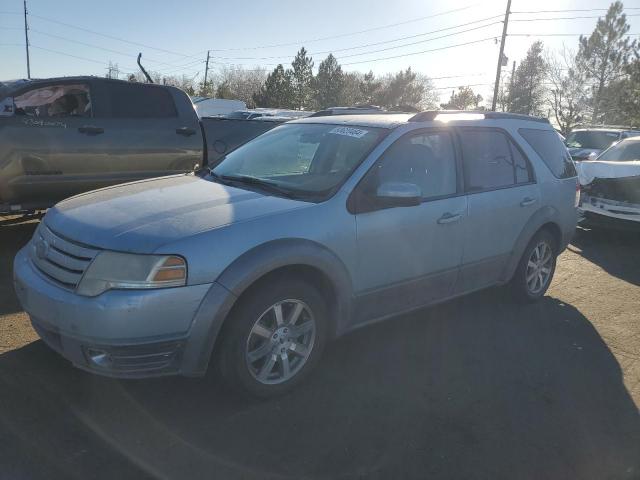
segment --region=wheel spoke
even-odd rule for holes
[[[290,364],[288,355],[286,352],[280,356],[281,372],[283,378],[288,378],[290,375]]]
[[[528,284],[532,279],[534,279],[537,273],[537,270],[533,270],[533,272],[527,275],[526,280]]]
[[[274,366],[276,362],[276,355],[271,355],[264,364],[260,370],[258,374],[258,378],[262,380],[265,380],[272,371]]]
[[[269,354],[271,351],[271,346],[269,342],[265,342],[263,345],[252,351],[247,353],[247,357],[250,363],[253,363]]]
[[[548,267],[542,267],[540,271],[546,275],[548,275],[550,273],[551,269]]]
[[[537,265],[534,261],[530,260],[529,260],[527,265],[529,269],[530,268],[534,268],[534,270],[537,266]]]
[[[289,347],[292,352],[302,357],[306,357],[307,356],[309,352],[308,348],[303,345],[302,344],[293,342],[290,347]]]
[[[297,338],[312,330],[314,327],[314,325],[312,321],[308,321],[296,327],[291,327],[290,330],[290,336],[293,338]]]
[[[261,337],[265,338],[270,339],[273,333],[273,331],[269,329],[258,323],[256,323],[250,332]]]
[[[540,288],[542,288],[544,286],[545,282],[545,280],[541,271],[538,275],[538,277],[540,284]]]
[[[275,305],[274,304],[273,308],[277,326],[282,326],[284,322],[283,317],[282,306],[283,305],[279,303]]]
[[[286,321],[287,324],[292,326],[295,325],[304,309],[304,306],[300,303],[296,303],[294,308],[291,312]]]

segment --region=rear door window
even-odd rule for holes
[[[117,118],[160,118],[177,117],[177,111],[171,94],[164,88],[139,84],[114,82],[108,85],[110,94],[111,116]]]
[[[14,98],[14,111],[15,115],[42,118],[91,117],[91,104],[89,86],[85,84],[69,84],[67,85],[52,85],[31,89],[19,95]]]
[[[524,155],[507,135],[498,129],[461,129],[460,134],[464,171],[465,188],[468,193],[507,187],[532,182],[533,176],[529,164]]]
[[[574,165],[567,150],[560,140],[555,131],[536,129],[522,128],[517,131],[533,149],[547,166],[555,177],[560,178],[571,178],[577,175]]]

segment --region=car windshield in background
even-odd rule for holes
[[[566,140],[566,143],[569,148],[581,148],[603,150],[609,147],[614,142],[618,140],[619,134],[615,132],[597,131],[579,131],[570,133]]]
[[[598,160],[615,161],[640,161],[640,141],[637,140],[633,141],[624,141],[610,148],[601,154]]]
[[[351,127],[323,124],[290,124],[279,126],[232,152],[212,171],[212,176],[218,181],[235,183],[251,188],[270,190],[272,194],[287,193],[291,196],[318,201],[328,198],[346,179],[349,175],[386,133],[384,129],[365,127]]]

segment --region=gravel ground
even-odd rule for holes
[[[515,305],[501,289],[492,289],[357,331],[330,345],[321,365],[309,381],[288,396],[263,403],[236,397],[211,379],[174,378],[139,381],[116,381],[79,372],[37,340],[15,298],[11,283],[11,261],[17,249],[29,239],[36,221],[0,220],[0,479],[140,478],[274,478],[613,479],[640,479],[640,235],[579,231],[572,245],[561,255],[550,293],[537,305]]]

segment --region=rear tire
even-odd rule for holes
[[[321,356],[327,337],[327,311],[325,300],[315,287],[303,281],[279,277],[261,282],[240,298],[227,320],[216,361],[223,379],[234,388],[254,396],[264,398],[279,396],[297,386],[316,366]]]
[[[544,296],[553,278],[555,270],[558,251],[555,238],[548,230],[540,230],[532,239],[527,246],[519,263],[510,285],[513,293],[517,300],[528,303],[535,302]]]

